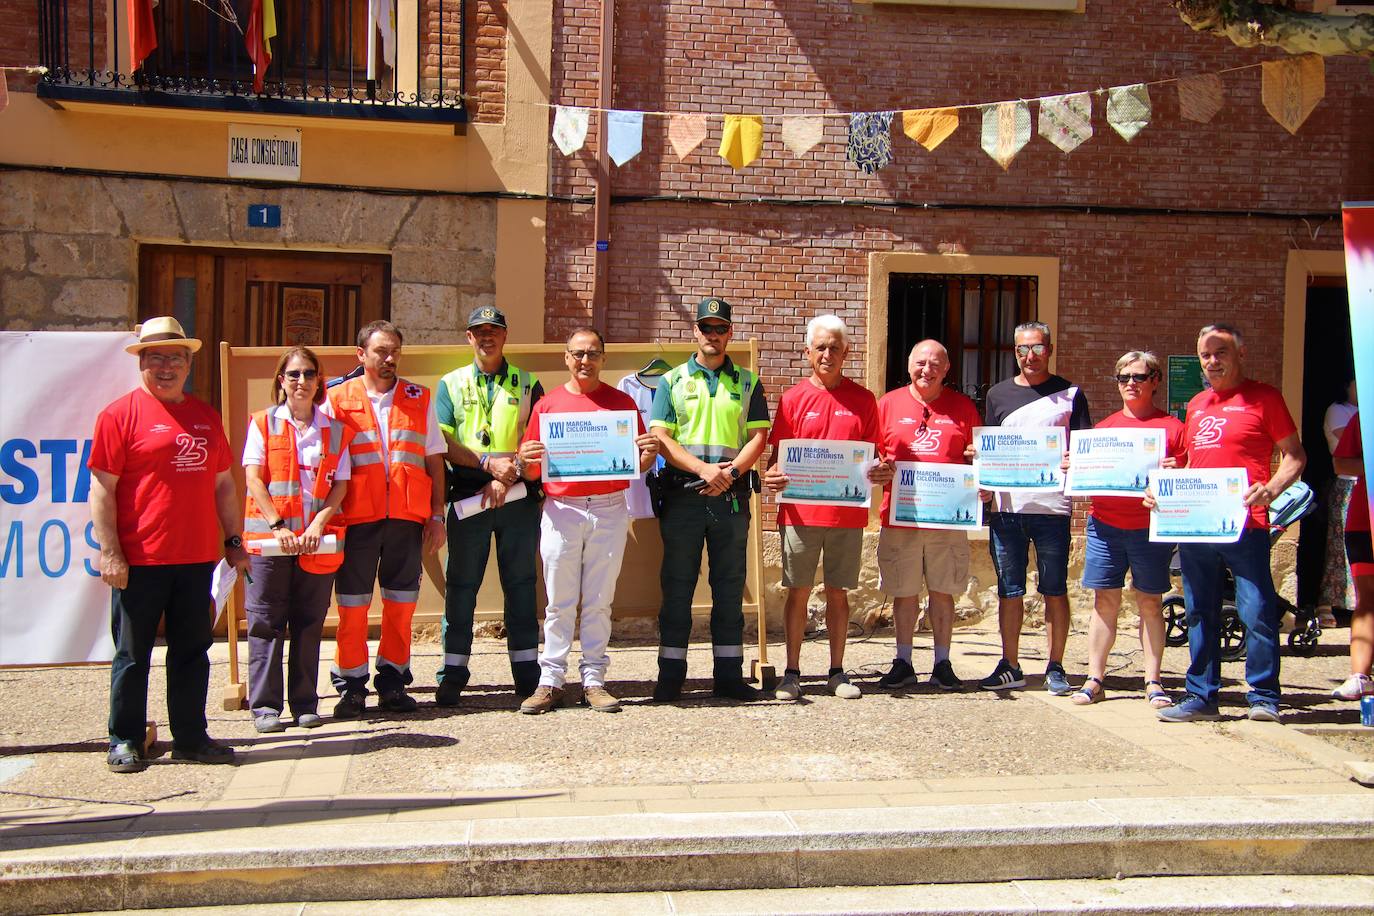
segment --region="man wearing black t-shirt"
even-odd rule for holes
[[[1067,596],[1067,573],[1070,536],[1071,500],[1061,493],[1020,493],[997,491],[989,515],[989,549],[998,578],[999,619],[1003,656],[993,673],[981,682],[982,689],[1002,691],[1026,686],[1019,660],[1019,642],[1023,621],[1029,546],[1034,543],[1038,573],[1037,588],[1044,600],[1049,659],[1044,679],[1045,688],[1055,696],[1072,692],[1062,662],[1071,618]],[[1030,427],[1061,426],[1071,430],[1092,428],[1087,400],[1079,388],[1060,376],[1051,374],[1048,367],[1053,350],[1050,327],[1040,322],[1028,322],[1017,327],[1014,339],[1019,374],[990,388],[986,401],[985,418],[989,426]]]

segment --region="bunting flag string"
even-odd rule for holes
[[[1135,85],[1113,87],[1108,90],[1107,120],[1120,136],[1128,142],[1132,140],[1148,125],[1151,115],[1151,103],[1147,87],[1144,83]]]
[[[588,130],[589,108],[560,106],[556,106],[556,113],[552,130],[554,140],[558,148],[565,156],[569,156],[583,147]]]
[[[1219,74],[1205,74],[1201,75],[1181,78],[1177,84],[1180,112],[1183,118],[1200,123],[1207,123],[1221,110],[1224,100],[1224,87]]]
[[[1093,135],[1091,120],[1091,97],[1087,92],[1044,98],[1040,100],[1038,133],[1065,153],[1071,152]]]
[[[982,148],[1006,171],[1015,157],[1030,139],[1030,117],[1028,104],[1024,101],[1009,101],[985,106],[983,110]]]
[[[642,150],[643,113],[638,111],[610,111],[608,118],[608,127],[607,150],[615,166],[622,166],[636,156]]]
[[[669,122],[668,137],[674,151],[680,161],[685,160],[707,137],[707,123],[705,115],[693,114],[674,115]]]
[[[874,174],[891,162],[891,125],[893,118],[893,112],[876,112],[872,113],[855,113],[850,119],[846,158],[865,174]]]
[[[1298,58],[1263,62],[1262,67],[1262,102],[1267,112],[1291,134],[1295,133],[1325,95],[1324,59],[1318,55],[1305,55]]]
[[[951,107],[903,111],[903,130],[907,136],[924,147],[928,151],[933,151],[958,128],[959,120],[958,109]]]
[[[795,157],[800,158],[821,142],[824,130],[824,117],[793,117],[783,119],[781,127],[781,138],[784,145]]]

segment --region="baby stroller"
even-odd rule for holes
[[[1314,494],[1304,482],[1298,480],[1269,505],[1271,544],[1277,541],[1290,526],[1310,514],[1316,507]],[[1224,575],[1221,620],[1221,656],[1224,661],[1239,661],[1246,657],[1246,629],[1239,616],[1235,603],[1235,582],[1230,570],[1226,569]],[[1292,613],[1295,625],[1286,638],[1289,648],[1301,655],[1312,655],[1322,633],[1315,608],[1299,608],[1280,595],[1277,601],[1280,613]],[[1179,583],[1178,591],[1163,600],[1163,612],[1166,625],[1166,644],[1175,647],[1188,645],[1187,609],[1181,586],[1181,567],[1176,546],[1170,565],[1171,576]]]

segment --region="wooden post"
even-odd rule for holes
[[[229,677],[222,694],[222,707],[227,711],[244,709],[246,702],[246,687],[240,675],[238,659],[238,622],[244,601],[243,584],[238,582],[224,612],[228,653]],[[226,439],[230,434],[230,426],[227,411],[230,396],[229,381],[230,345],[226,342],[220,341],[220,352],[221,415]]]
[[[594,207],[594,284],[592,308],[592,326],[598,329],[608,341],[612,337],[607,325],[611,190],[610,161],[608,147],[608,118],[611,105],[614,76],[614,0],[601,0],[601,34],[599,68],[599,105],[597,133],[597,165]]]
[[[761,494],[755,493],[750,496],[752,516],[751,527],[754,533],[752,552],[753,570],[752,585],[757,605],[756,613],[759,658],[751,665],[751,675],[765,689],[772,689],[777,680],[775,667],[768,663],[768,644],[766,610],[762,571],[763,562],[761,517],[763,506]],[[749,342],[750,366],[757,375],[759,371],[758,341],[752,337]],[[755,466],[756,471],[763,461],[762,456]],[[747,403],[743,409],[749,409]]]

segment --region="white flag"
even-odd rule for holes
[[[395,19],[395,0],[370,0],[370,15],[381,35],[383,57],[386,64],[394,70],[396,54]]]
[[[552,130],[553,139],[561,152],[567,156],[582,148],[586,138],[589,122],[589,110],[585,108],[558,105],[555,109],[556,113]]]

